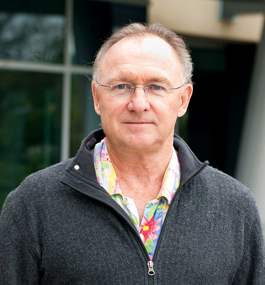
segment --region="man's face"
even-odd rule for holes
[[[150,151],[156,151],[167,145],[172,145],[175,123],[177,118],[185,114],[192,92],[192,88],[191,84],[186,84],[182,88],[170,91],[167,97],[163,98],[149,98],[142,88],[137,88],[132,95],[127,98],[119,98],[113,97],[110,93],[110,88],[97,85],[93,80],[92,88],[96,113],[100,115],[103,129],[106,135],[108,144],[112,147],[122,150],[131,152]],[[99,83],[106,85],[111,85],[124,83],[128,83],[137,86],[145,86],[151,83],[162,83],[171,88],[177,87],[183,84],[182,79],[182,69],[178,58],[171,46],[163,40],[155,36],[150,36],[143,39],[135,37],[129,37],[122,40],[111,47],[102,59],[100,70]]]

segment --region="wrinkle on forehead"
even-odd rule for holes
[[[100,72],[102,75],[103,67],[107,65],[112,69],[117,68],[115,60],[119,59],[119,62],[122,62],[125,67],[126,62],[132,63],[131,59],[133,58],[136,64],[138,60],[141,66],[148,66],[150,63],[154,66],[158,66],[163,61],[165,65],[169,67],[175,66],[176,70],[181,71],[182,69],[180,61],[173,47],[164,40],[159,37],[150,35],[144,37],[134,36],[127,37],[121,40],[112,46],[105,55],[102,60],[100,68]],[[149,60],[153,57],[152,61]]]
[[[136,46],[137,48],[141,47],[143,51],[154,53],[165,52],[172,53],[172,55],[174,55],[176,60],[179,60],[179,56],[175,50],[168,42],[161,38],[155,35],[149,34],[141,35],[135,34],[137,35],[132,35],[124,38],[119,41],[112,46],[105,54],[102,60],[114,49],[116,49],[118,45],[119,47],[119,51],[125,50],[126,52],[127,45]]]
[[[114,45],[113,47],[118,44],[120,43],[120,50],[121,52],[124,48],[125,50],[125,54],[126,52],[127,45],[136,46],[134,47],[140,48],[143,52],[155,54],[161,55],[160,54],[168,55],[172,55],[178,61],[179,59],[176,53],[176,52],[171,45],[161,38],[157,36],[151,35],[150,35],[143,37],[139,37],[133,36],[125,38]]]

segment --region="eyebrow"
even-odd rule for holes
[[[150,80],[148,81],[153,82],[151,81],[164,83],[169,83],[169,80],[167,78],[163,77],[155,77]]]
[[[148,78],[148,82],[153,82],[168,83],[166,84],[170,83],[168,79],[164,77],[154,77],[149,79]],[[125,82],[131,81],[126,77],[113,76],[109,78],[109,82],[118,81],[127,81]]]
[[[128,81],[128,78],[126,77],[121,77],[113,76],[109,78],[109,82],[118,81]]]

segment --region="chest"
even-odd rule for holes
[[[149,284],[150,277],[147,272],[148,255],[136,231],[131,228],[124,218],[110,207],[102,203],[91,200],[82,199],[77,203],[72,202],[67,205],[67,201],[63,201],[45,227],[42,245],[42,253],[41,268],[44,273],[43,284]],[[165,284],[164,280],[168,280],[168,284],[175,284],[176,280],[181,284],[230,284],[239,264],[242,249],[229,238],[237,233],[241,233],[240,229],[235,229],[232,223],[218,217],[209,219],[207,213],[194,214],[191,209],[180,205],[170,210],[164,224],[154,263],[154,284]],[[193,219],[189,218],[192,213]],[[63,207],[68,208],[66,212]]]

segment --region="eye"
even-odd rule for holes
[[[165,88],[159,85],[153,84],[151,84],[147,87],[150,89],[156,91],[161,91],[165,90]]]
[[[117,84],[119,85],[115,85],[114,88],[115,89],[119,90],[123,90],[129,88],[128,85],[124,84]]]

